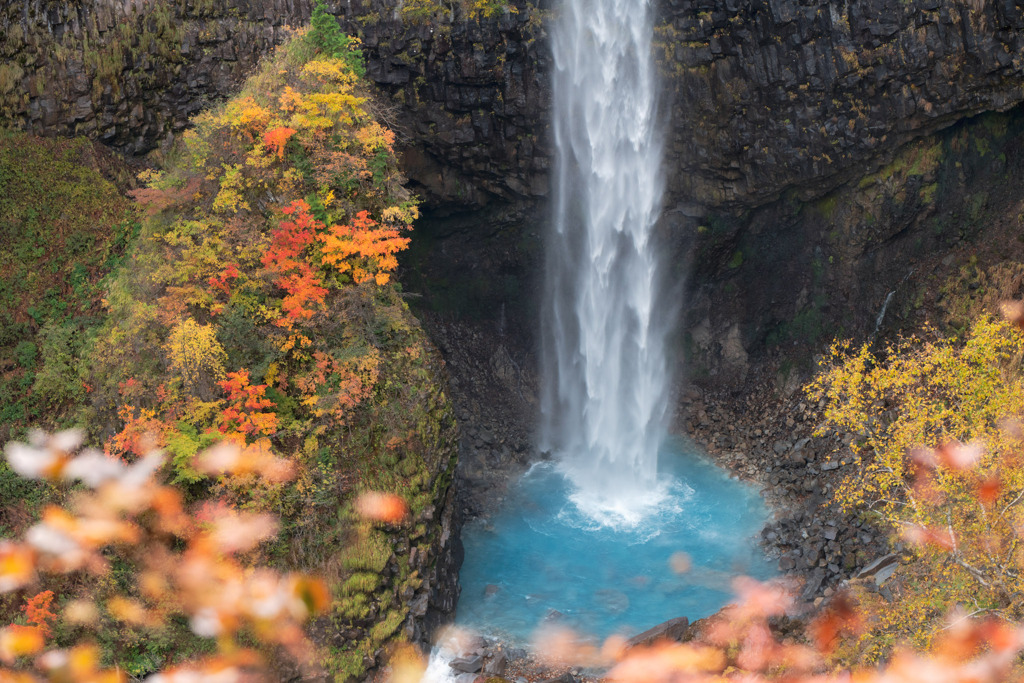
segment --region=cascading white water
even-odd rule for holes
[[[657,452],[663,437],[668,375],[664,349],[668,322],[658,306],[658,259],[652,234],[662,201],[661,147],[656,108],[656,76],[651,51],[650,0],[565,0],[552,37],[554,58],[554,139],[557,152],[554,222],[548,246],[547,292],[542,339],[544,348],[541,447],[556,452],[577,490],[573,501],[603,523],[635,523],[645,508],[657,503]]]

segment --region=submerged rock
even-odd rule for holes
[[[624,612],[629,608],[630,602],[628,596],[624,593],[620,591],[609,589],[596,590],[595,596],[599,604],[609,611],[615,613],[620,613]]]

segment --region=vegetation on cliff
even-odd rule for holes
[[[407,625],[410,600],[438,560],[441,502],[452,475],[454,426],[440,381],[440,364],[390,278],[417,212],[415,199],[405,190],[392,149],[394,134],[375,120],[370,98],[360,81],[362,65],[357,43],[321,12],[320,20],[279,49],[230,101],[197,117],[162,170],[143,173],[145,187],[135,191],[141,224],[125,262],[103,284],[101,321],[82,332],[75,321],[55,317],[34,360],[36,400],[42,406],[61,405],[113,459],[135,464],[157,447],[168,456],[161,474],[189,510],[204,509],[209,520],[228,510],[279,517],[279,531],[245,553],[244,564],[314,572],[325,578],[331,595],[328,612],[313,624],[319,663],[342,679],[360,674]],[[124,619],[110,595],[73,575],[54,584],[54,645],[69,646],[77,633],[61,615],[72,600],[96,602],[100,662],[140,675],[208,650],[183,620]],[[217,473],[201,466],[196,456],[218,441],[236,445],[253,464],[281,456],[295,474],[289,478],[265,477],[258,466]],[[362,522],[351,506],[357,493],[366,489],[396,494],[411,508],[407,524]],[[69,502],[68,487],[50,485],[5,533],[15,536],[37,519],[43,501]],[[125,591],[140,566],[117,559],[101,581]],[[12,622],[31,587],[6,595],[3,615]],[[153,595],[132,595],[147,614],[159,615]],[[115,221],[96,214],[100,232]]]
[[[107,274],[122,260],[128,242],[138,227],[129,201],[103,173],[106,168],[115,176],[118,166],[87,139],[43,139],[8,130],[0,130],[0,263],[0,439],[6,441],[13,432],[44,420],[50,427],[59,422],[67,407],[58,399],[62,395],[78,395],[82,388],[53,365],[43,369],[42,357],[56,342],[79,348],[82,336],[101,321],[100,301]]]
[[[982,317],[974,323],[963,342],[944,337],[905,339],[876,355],[865,345],[852,352],[846,345],[833,346],[828,368],[811,386],[812,398],[827,400],[826,422],[858,435],[854,445],[861,463],[836,492],[837,499],[847,510],[864,515],[889,529],[895,542],[912,540],[913,555],[899,599],[890,606],[877,597],[861,596],[874,615],[874,627],[860,639],[859,651],[847,655],[873,660],[888,658],[895,643],[906,640],[919,647],[928,647],[944,628],[948,614],[955,606],[1019,621],[1021,585],[1018,568],[1022,560],[1019,536],[1024,510],[1019,506],[1024,490],[1024,463],[1021,459],[1021,431],[1013,416],[1024,415],[1021,365],[1024,338],[1007,323]]]

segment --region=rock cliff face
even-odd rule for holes
[[[1008,109],[1024,99],[1024,11],[1013,3],[992,1],[882,0],[815,1],[767,0],[662,0],[658,3],[657,56],[667,85],[665,101],[670,140],[666,163],[671,200],[692,211],[758,206],[775,199],[789,187],[817,195],[885,160],[902,144],[984,111]],[[395,98],[398,119],[406,123],[414,151],[413,174],[432,165],[437,176],[421,173],[416,177],[448,200],[481,200],[480,191],[504,197],[543,196],[551,151],[547,136],[550,62],[544,37],[550,12],[523,4],[516,13],[490,20],[419,24],[377,14],[363,29],[374,79]]]
[[[395,105],[396,122],[406,132],[406,170],[411,179],[423,186],[429,197],[452,206],[480,206],[495,198],[514,201],[547,195],[551,151],[548,136],[549,58],[544,29],[545,13],[525,3],[519,9],[496,18],[464,21],[411,22],[393,14],[366,24],[362,31],[368,59],[368,74]]]
[[[816,195],[858,174],[902,144],[971,115],[1010,107],[1024,99],[1024,9],[1003,0],[810,0],[659,0],[656,48],[667,86],[665,102],[670,135],[667,164],[671,201],[691,213],[713,208],[758,206],[776,198],[789,187]],[[189,115],[231,91],[259,57],[282,39],[287,26],[308,20],[311,0],[91,0],[79,3],[22,0],[8,4],[0,14],[0,115],[36,132],[85,133],[126,151],[141,152],[185,127]],[[438,6],[411,12],[385,0],[334,3],[348,29],[363,36],[370,75],[388,96],[396,121],[406,132],[410,174],[434,196],[447,202],[481,204],[493,198],[535,198],[545,195],[551,149],[547,135],[550,60],[544,35],[552,12],[524,2],[489,19]]]
[[[977,139],[981,148],[1006,144],[1005,124],[1015,131],[1017,118],[972,120],[978,114],[1011,110],[1024,99],[1021,47],[1024,36],[1024,10],[1012,3],[861,0],[841,2],[664,0],[658,4],[657,57],[664,75],[667,130],[665,236],[673,251],[668,274],[676,282],[689,278],[687,347],[691,377],[719,387],[738,387],[757,358],[809,353],[834,335],[861,337],[871,334],[890,293],[914,289],[918,265],[981,234],[977,196],[982,183],[1007,183],[1005,154],[978,155],[959,138]],[[396,23],[381,34],[392,38],[366,41],[381,72],[402,74],[395,83],[380,82],[400,104],[396,114],[410,132],[410,173],[441,211],[502,198],[518,206],[542,207],[551,150],[547,134],[547,80],[551,66],[542,44],[549,12],[525,9],[491,24],[459,29],[473,36],[454,48],[427,31],[394,71]],[[494,227],[495,211],[486,212],[490,233],[512,235],[479,255],[482,263],[504,250],[528,270],[539,265],[530,240],[545,216],[542,210],[511,212]],[[438,264],[457,244],[472,244],[460,215],[439,228]],[[526,93],[519,101],[507,94]]]
[[[712,206],[760,204],[777,197],[788,186],[820,191],[863,171],[864,164],[891,154],[900,144],[985,110],[1004,110],[1023,99],[1024,12],[1016,3],[999,1],[877,0],[816,1],[782,0],[730,0],[723,2],[664,1],[664,21],[658,29],[663,64],[673,91],[671,171],[675,196]]]
[[[13,0],[0,6],[0,117],[36,134],[87,135],[129,154],[145,152],[184,129],[190,117],[210,103],[227,97],[237,88],[263,55],[285,38],[287,24],[301,25],[310,19],[310,0],[91,0],[68,2]]]

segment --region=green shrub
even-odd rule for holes
[[[342,31],[336,18],[328,12],[323,0],[317,0],[311,19],[311,28],[308,34],[308,40],[318,51],[333,58],[342,60],[360,77],[365,76],[365,62],[361,51],[358,47],[359,42],[357,38],[350,37]]]

